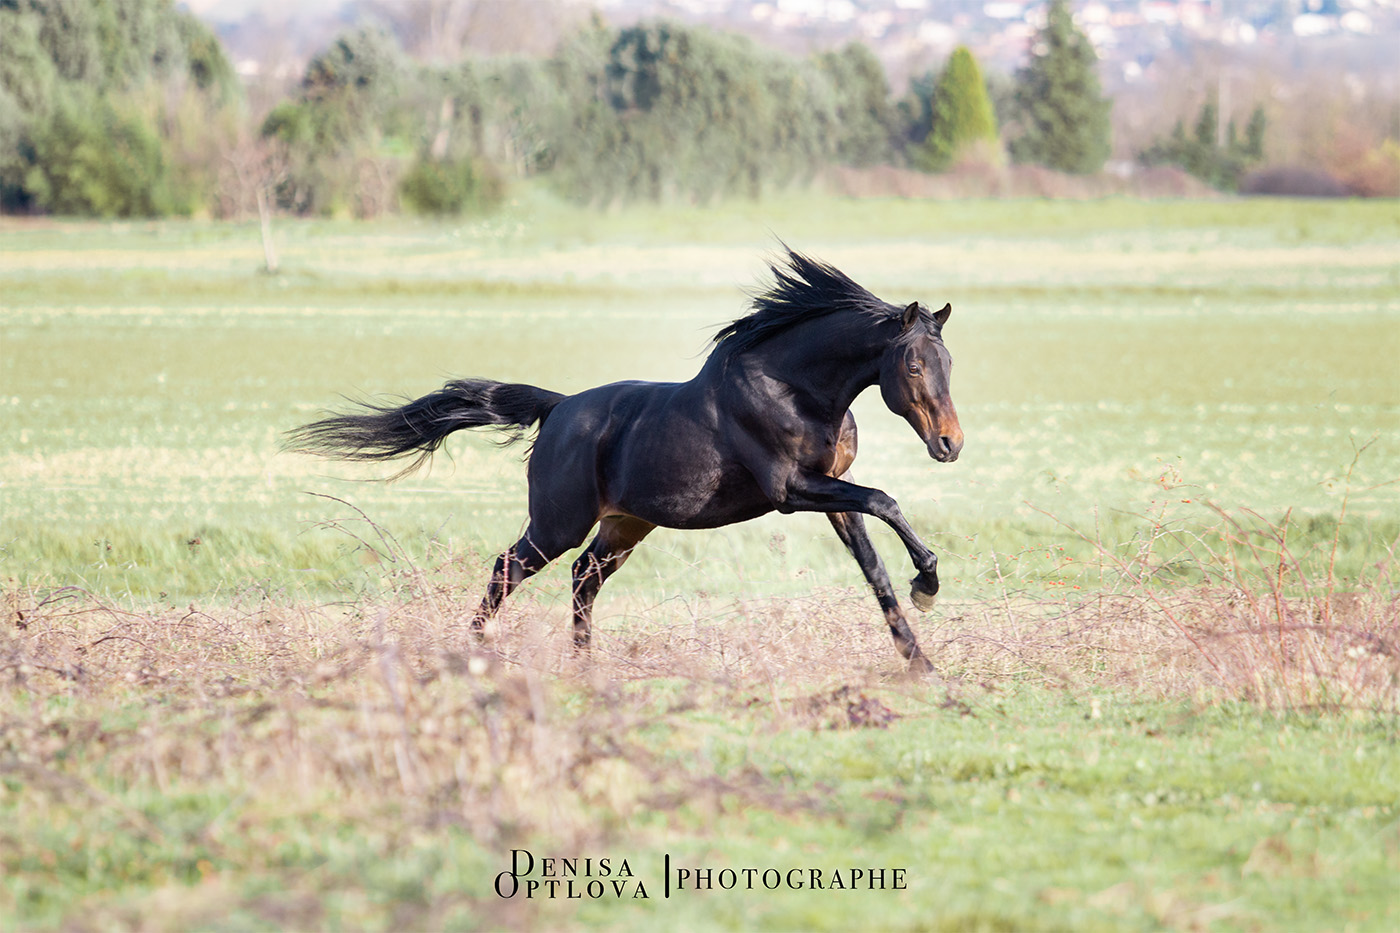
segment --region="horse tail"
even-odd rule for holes
[[[417,452],[417,456],[392,479],[410,474],[426,463],[451,433],[465,428],[494,427],[507,432],[506,444],[519,440],[530,426],[543,423],[552,409],[567,396],[528,385],[476,379],[448,381],[441,389],[400,406],[361,402],[359,411],[334,414],[287,432],[286,449],[337,459],[369,461],[386,461]]]

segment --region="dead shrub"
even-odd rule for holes
[[[1161,166],[1135,171],[1125,176],[1103,173],[1088,176],[1072,175],[1033,165],[1004,165],[988,158],[962,164],[947,172],[933,174],[889,166],[862,168],[832,166],[822,175],[822,183],[831,193],[845,197],[895,197],[941,199],[956,199],[992,197],[1090,199],[1119,195],[1134,197],[1209,197],[1217,192],[1177,167]]]
[[[1145,662],[1144,672],[1167,690],[1245,701],[1273,710],[1361,711],[1390,715],[1400,713],[1400,598],[1396,590],[1393,549],[1357,580],[1344,582],[1336,574],[1337,556],[1352,490],[1352,477],[1363,446],[1349,468],[1329,550],[1302,554],[1291,545],[1292,511],[1273,522],[1250,510],[1229,511],[1208,503],[1206,507],[1215,518],[1214,527],[1172,523],[1163,506],[1150,518],[1153,531],[1133,554],[1119,554],[1083,532],[1073,532],[1095,546],[1117,597],[1120,615],[1132,618],[1131,635]],[[1199,583],[1166,582],[1162,576],[1168,567],[1172,577],[1188,576]],[[1085,605],[1080,614],[1103,613]]]

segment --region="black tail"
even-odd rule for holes
[[[403,477],[421,467],[444,442],[448,435],[460,429],[487,426],[514,429],[512,440],[518,439],[531,424],[542,423],[552,409],[567,396],[528,385],[500,383],[488,380],[453,380],[439,390],[401,406],[361,403],[362,412],[337,414],[289,431],[285,447],[291,450],[346,460],[385,461],[416,452],[418,456],[393,478]]]

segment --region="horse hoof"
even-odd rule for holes
[[[938,587],[936,581],[931,587],[920,577],[915,577],[911,582],[910,598],[916,608],[921,611],[931,611],[935,605]]]
[[[911,675],[925,675],[934,673],[935,669],[931,662],[921,653],[917,653],[910,661],[908,670]]]

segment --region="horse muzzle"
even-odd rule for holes
[[[931,457],[937,461],[945,463],[951,463],[957,459],[962,448],[964,440],[962,434],[958,433],[954,435],[940,435],[928,440],[926,446]]]

